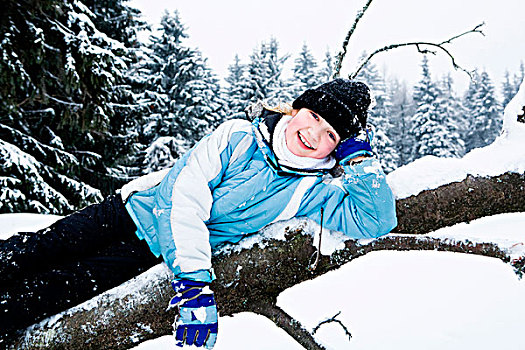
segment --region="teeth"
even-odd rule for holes
[[[305,146],[313,150],[314,150],[313,146],[300,134],[302,133],[298,133],[300,139]]]

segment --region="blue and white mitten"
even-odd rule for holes
[[[218,330],[218,320],[217,309],[213,293],[207,283],[188,280],[174,280],[171,283],[176,294],[170,301],[169,308],[177,307],[180,313],[175,317],[174,328],[174,333],[177,346],[193,345],[197,347],[204,347],[208,349],[212,349],[216,341]]]
[[[335,152],[335,157],[339,164],[343,165],[347,164],[351,160],[360,156],[373,156],[372,148],[370,144],[373,138],[373,133],[371,129],[363,129],[355,136],[347,139],[343,141],[336,147]]]

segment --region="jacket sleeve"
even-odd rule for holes
[[[301,212],[320,224],[321,218],[321,207],[324,208],[323,224],[325,228],[342,232],[350,237],[358,239],[379,237],[388,233],[397,225],[394,196],[386,181],[386,177],[380,166],[379,161],[374,158],[369,158],[358,164],[343,166],[344,173],[341,177],[328,179],[316,185],[305,196]]]
[[[251,124],[246,121],[233,120],[221,124],[214,132],[203,139],[185,156],[183,162],[172,169],[174,176],[168,176],[169,181],[161,183],[161,192],[169,193],[171,208],[169,221],[171,238],[176,248],[174,254],[172,270],[181,272],[175,274],[177,278],[184,278],[209,282],[214,278],[211,268],[211,249],[209,239],[209,232],[205,223],[210,217],[210,213],[213,202],[212,194],[215,187],[220,183],[223,173],[237,152],[242,152],[242,143],[232,144],[232,136],[237,130],[242,132],[237,134],[246,135],[241,131],[251,130]]]

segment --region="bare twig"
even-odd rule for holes
[[[425,42],[421,41],[419,42],[409,42],[405,43],[395,44],[388,45],[376,50],[372,53],[364,60],[361,63],[355,72],[349,75],[349,79],[355,79],[359,73],[368,63],[376,54],[394,49],[400,47],[415,46],[420,53],[427,54],[437,54],[437,51],[430,50],[429,48],[423,48],[426,46],[434,47],[446,53],[450,58],[452,62],[454,69],[464,71],[472,80],[472,72],[465,69],[457,64],[454,57],[443,45],[451,43],[454,40],[471,33],[477,33],[484,35],[480,28],[485,24],[481,23],[471,30],[465,32],[454,36],[444,41],[439,43]]]
[[[342,66],[342,62],[346,54],[348,45],[350,38],[353,34],[356,28],[358,23],[370,5],[373,0],[368,0],[362,10],[358,12],[353,24],[345,39],[343,43],[342,51],[337,55],[337,59],[335,64],[335,68],[333,76],[334,79],[338,77]]]
[[[337,323],[342,327],[349,339],[350,341],[352,337],[352,336],[350,332],[349,332],[347,328],[340,320],[339,320],[335,318],[341,314],[341,311],[338,312],[338,313],[331,318],[328,319],[321,322],[313,329],[312,334],[315,334],[322,324],[330,323],[334,322]]]
[[[300,322],[293,318],[283,310],[277,306],[271,303],[258,303],[260,304],[253,304],[252,311],[258,314],[265,316],[275,323],[280,328],[284,330],[302,346],[309,350],[320,350],[325,348],[317,343],[311,334],[302,326]]]

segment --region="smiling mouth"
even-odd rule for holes
[[[298,132],[298,136],[300,140],[303,144],[303,145],[309,149],[314,150],[316,149],[302,136],[300,132]]]

